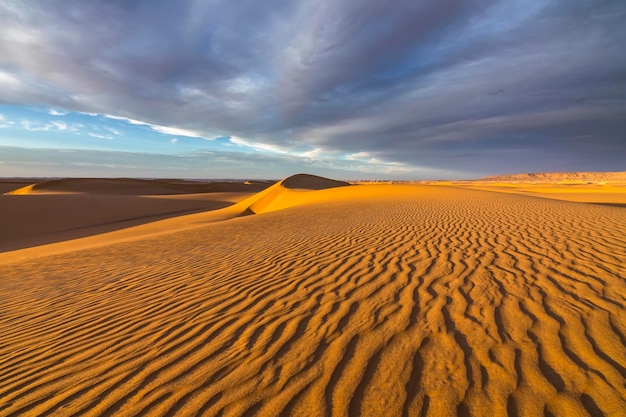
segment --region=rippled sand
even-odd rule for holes
[[[91,237],[0,254],[0,415],[133,415],[456,416],[626,416],[626,244],[626,208],[577,203],[506,193],[432,185],[372,185],[344,186],[298,177],[226,208],[174,218]]]

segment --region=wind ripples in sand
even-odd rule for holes
[[[343,197],[131,242],[0,266],[0,415],[172,415],[451,416],[455,415],[562,416],[582,415],[615,416],[626,414],[625,237],[626,219],[623,209],[585,205],[486,192],[417,186],[381,186],[368,197],[361,186],[333,192]]]

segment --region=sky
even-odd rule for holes
[[[342,179],[461,179],[508,173],[563,171],[626,171],[626,2],[622,0],[216,0],[0,0],[0,176],[238,178],[277,179],[302,172]]]

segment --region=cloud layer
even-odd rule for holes
[[[621,0],[544,0],[476,1],[465,0],[409,1],[392,0],[240,1],[215,0],[157,1],[64,1],[63,6],[43,0],[11,0],[0,3],[0,102],[7,104],[41,104],[73,111],[107,114],[209,137],[227,135],[261,149],[276,149],[286,153],[350,160],[354,155],[401,166],[471,172],[482,175],[504,172],[559,170],[626,170],[626,54],[622,53],[626,38],[626,4]]]

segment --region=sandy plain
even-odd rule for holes
[[[273,185],[257,184],[199,191],[190,186],[183,194],[125,180],[125,187],[107,187],[90,180],[38,185],[0,199],[0,416],[36,415],[87,416],[139,415],[312,416],[626,416],[626,191],[618,184],[581,184],[562,193],[557,184],[416,184],[352,185],[300,174]],[[554,195],[570,193],[580,201],[553,199]]]

